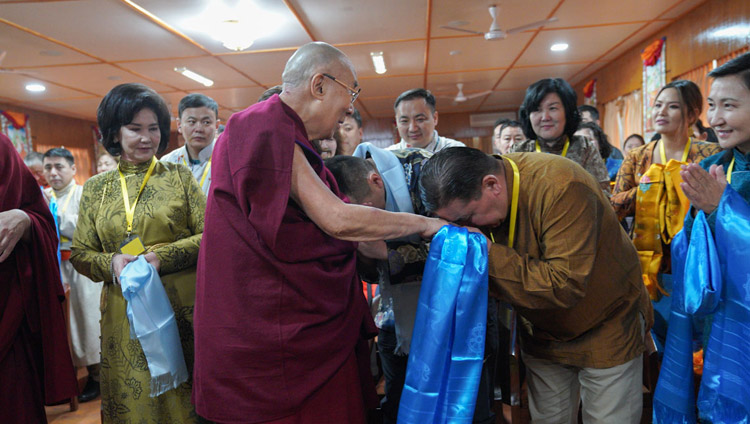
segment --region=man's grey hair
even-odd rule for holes
[[[23,160],[26,165],[29,166],[33,165],[38,163],[38,164],[42,165],[44,157],[43,154],[35,151],[31,151],[26,154],[26,155]]]
[[[282,74],[282,80],[284,87],[296,87],[308,82],[314,74],[328,71],[337,63],[353,68],[350,60],[341,50],[329,44],[322,42],[311,42],[299,48],[289,59]]]

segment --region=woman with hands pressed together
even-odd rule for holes
[[[104,422],[134,421],[143,420],[150,422],[191,422],[198,419],[190,402],[192,379],[156,397],[150,397],[150,375],[145,355],[138,339],[130,339],[131,329],[126,313],[127,302],[117,281],[124,267],[142,254],[159,274],[175,315],[187,368],[192,372],[193,354],[193,311],[195,295],[195,268],[203,230],[205,197],[189,170],[182,165],[158,162],[155,155],[164,151],[169,141],[170,117],[166,103],[155,91],[141,84],[121,84],[112,89],[100,103],[97,114],[104,148],[112,155],[121,155],[119,166],[114,170],[96,175],[86,182],[81,200],[79,219],[73,242],[71,260],[77,271],[96,281],[104,281],[101,304],[102,350],[101,391]]]

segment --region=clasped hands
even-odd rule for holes
[[[113,276],[115,279],[114,283],[119,281],[120,275],[125,266],[131,262],[135,261],[138,257],[133,255],[125,254],[115,254],[112,259],[112,268]],[[150,252],[143,255],[147,262],[153,266],[156,269],[157,273],[160,271],[160,261],[157,256],[154,252]]]
[[[707,214],[712,213],[718,206],[727,183],[726,176],[722,167],[718,165],[711,165],[708,172],[695,163],[681,166],[680,174],[683,181],[680,186],[694,209],[701,210]]]

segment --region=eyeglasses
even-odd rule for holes
[[[329,74],[325,73],[322,74],[322,75],[332,80],[340,85],[346,89],[349,93],[351,97],[351,105],[355,102],[359,95],[362,89],[361,88],[353,89],[346,84],[338,80],[333,76]]]

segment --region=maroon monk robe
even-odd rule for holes
[[[212,159],[212,185],[208,196],[205,225],[198,262],[194,324],[195,335],[194,400],[199,416],[222,422],[264,422],[298,414],[306,401],[337,374],[363,338],[373,336],[376,330],[360,288],[356,270],[356,243],[337,240],[327,235],[313,223],[290,197],[293,154],[295,145],[301,146],[309,162],[322,181],[341,198],[334,179],[308,140],[302,119],[277,96],[232,116],[216,145]],[[365,398],[370,404],[376,400],[367,368],[367,347],[360,378]],[[342,401],[333,394],[329,401],[330,408],[337,408]]]
[[[69,350],[62,304],[64,297],[56,254],[57,237],[52,216],[38,185],[7,137],[0,133],[0,212],[16,209],[22,209],[30,218],[31,243],[19,240],[10,256],[0,264],[0,423],[31,423],[46,422],[44,403],[56,403],[77,395],[77,382]]]

